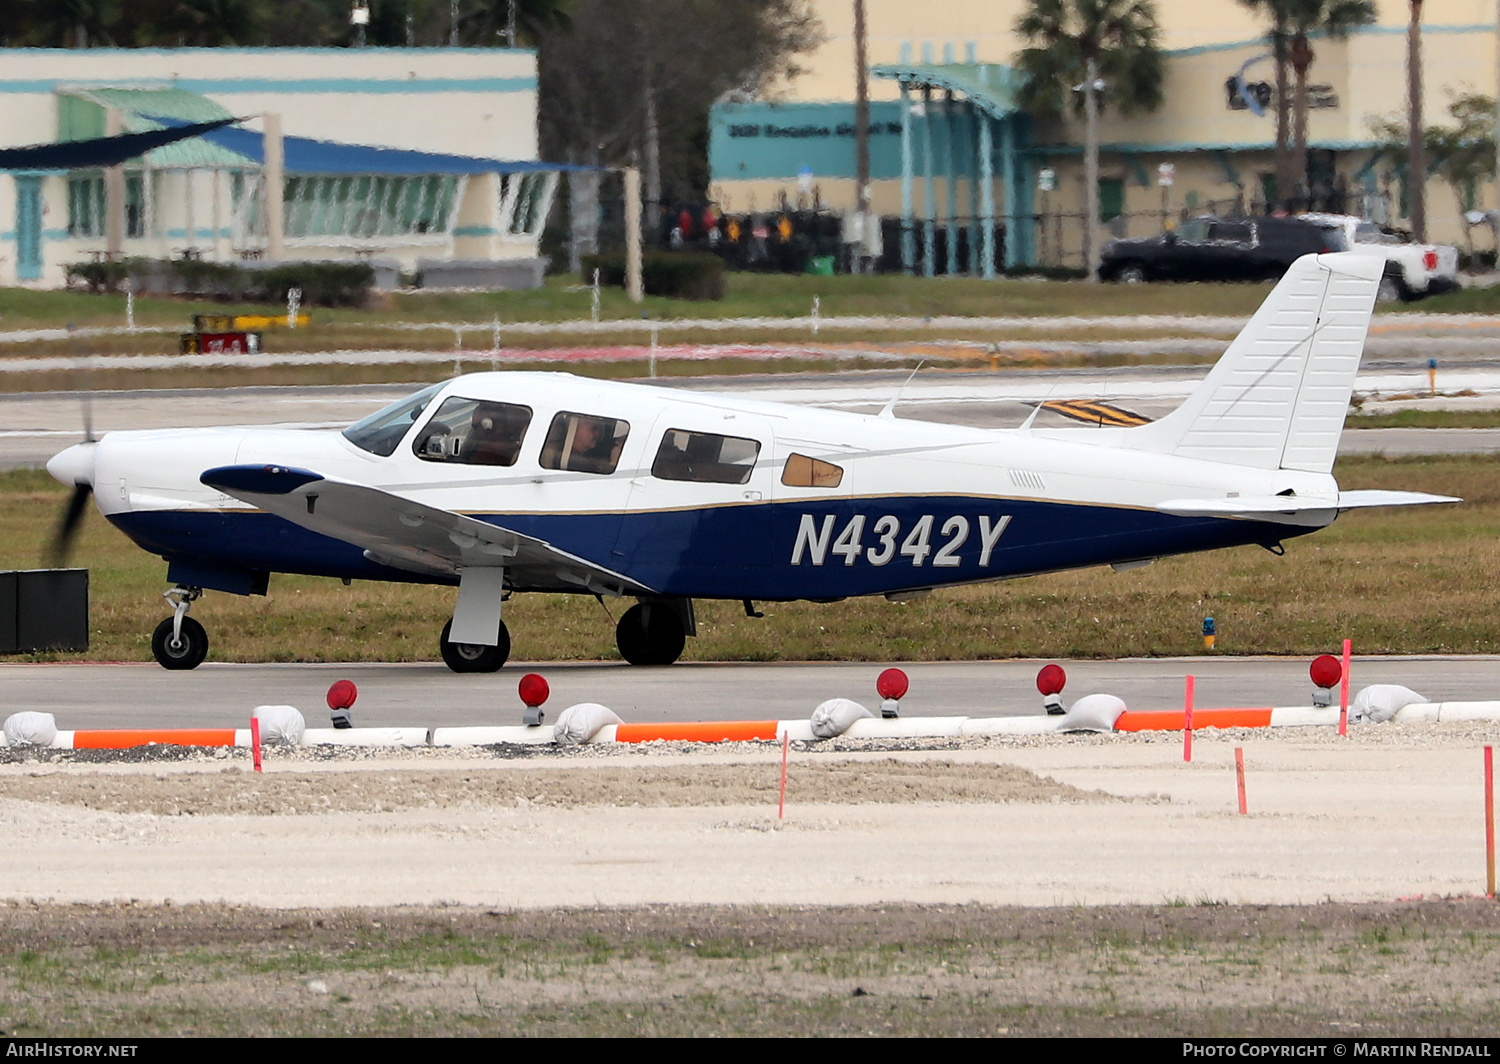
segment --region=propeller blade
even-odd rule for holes
[[[48,550],[48,558],[55,568],[65,562],[71,551],[72,545],[83,519],[86,506],[92,494],[92,485],[85,483],[77,483],[74,488]]]

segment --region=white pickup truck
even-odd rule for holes
[[[1341,233],[1347,249],[1354,252],[1382,256],[1387,263],[1383,280],[1377,297],[1379,301],[1410,301],[1430,295],[1457,289],[1458,252],[1455,247],[1402,242],[1400,237],[1387,233],[1374,223],[1353,216],[1315,213],[1300,216],[1324,228]]]

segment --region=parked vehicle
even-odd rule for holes
[[[1266,217],[1234,218],[1196,217],[1156,237],[1112,240],[1102,248],[1100,279],[1129,283],[1153,280],[1204,281],[1264,280],[1279,278],[1297,259],[1306,254],[1347,250],[1345,237],[1340,230],[1298,218]]]
[[[1383,257],[1388,265],[1376,298],[1382,301],[1409,301],[1458,288],[1458,253],[1455,247],[1412,243],[1374,223],[1354,216],[1312,213],[1298,216],[1327,230],[1342,233],[1348,250],[1358,253]]]

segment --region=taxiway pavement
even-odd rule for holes
[[[8,713],[28,709],[55,714],[59,728],[214,727],[244,726],[253,707],[267,703],[297,706],[312,727],[327,726],[326,690],[337,679],[351,679],[361,692],[352,712],[356,726],[443,726],[520,724],[522,708],[516,689],[522,674],[539,671],[550,683],[547,721],[572,703],[603,703],[630,723],[806,718],[825,699],[845,696],[879,712],[875,681],[881,670],[895,664],[907,672],[912,686],[900,705],[903,716],[1010,716],[1042,713],[1035,677],[1044,660],[1027,659],[984,662],[796,663],[679,664],[660,668],[638,668],[619,663],[512,663],[496,674],[457,675],[439,663],[387,664],[205,664],[190,672],[170,672],[154,664],[0,664],[0,702]],[[1312,694],[1307,658],[1202,657],[1062,662],[1068,674],[1065,702],[1096,692],[1118,695],[1133,709],[1180,709],[1186,674],[1195,675],[1197,708],[1307,705]],[[1374,683],[1402,683],[1433,701],[1500,700],[1500,655],[1354,658],[1350,693]]]

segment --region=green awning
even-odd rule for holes
[[[200,94],[169,86],[67,86],[58,88],[59,141],[92,140],[105,135],[105,111],[112,108],[122,111],[122,133],[143,133],[169,128],[169,124],[154,120],[161,117],[191,124],[220,121],[234,117],[220,105]],[[155,149],[145,155],[147,166],[160,169],[255,167],[253,160],[198,136]]]

